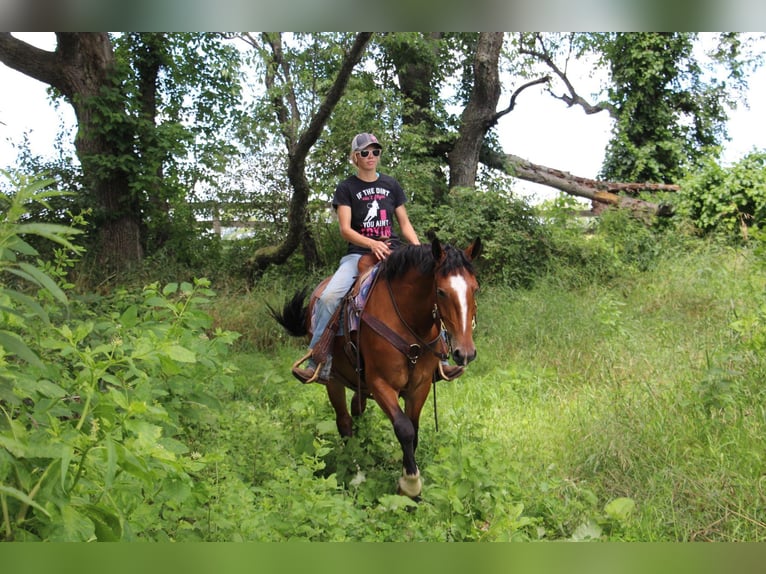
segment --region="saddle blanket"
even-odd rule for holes
[[[349,333],[359,329],[360,316],[369,295],[370,290],[375,281],[379,268],[379,264],[376,264],[365,274],[360,278],[360,282],[357,292],[352,291],[347,300],[344,309],[346,317],[346,321],[341,321],[341,326],[339,335],[344,334],[343,328],[348,327]]]

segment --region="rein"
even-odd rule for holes
[[[441,329],[436,338],[430,342],[423,340],[410,326],[404,319],[396,302],[391,284],[388,280],[386,282],[392,304],[399,320],[407,329],[420,345],[425,347],[441,360],[447,360],[448,356],[446,353],[437,351],[434,346],[437,342],[441,340],[441,330],[444,326],[436,302],[432,314],[435,325]]]
[[[416,343],[412,344],[391,329],[378,319],[368,314],[363,316],[363,319],[375,330],[386,339],[409,359],[411,367],[414,367],[420,355],[420,350],[424,347],[441,360],[447,360],[448,356],[445,352],[441,351],[436,348],[437,343],[442,342],[443,349],[443,342],[440,331],[432,341],[428,342],[418,335],[406,321],[402,315],[398,305],[394,296],[393,290],[390,282],[386,280],[386,284],[393,307],[400,321],[415,339]],[[435,303],[432,314],[434,318],[434,323],[438,328],[442,323],[441,318],[438,311],[438,307]]]

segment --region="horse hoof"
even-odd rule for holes
[[[422,482],[420,476],[419,470],[413,475],[409,475],[405,473],[398,479],[398,494],[407,496],[418,503],[420,500],[420,495],[422,491]]]

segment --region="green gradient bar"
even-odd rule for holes
[[[196,543],[170,544],[113,543],[105,544],[0,544],[0,556],[4,571],[20,574],[51,572],[66,574],[104,573],[117,574],[163,572],[180,572],[184,574],[283,573],[337,574],[341,572],[361,571],[367,574],[391,574],[395,572],[436,572],[440,574],[547,573],[565,572],[569,574],[716,574],[761,572],[766,549],[763,545],[740,543],[736,544],[566,543],[453,544],[447,543],[295,543],[256,544]]]

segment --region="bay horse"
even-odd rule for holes
[[[476,358],[477,352],[473,338],[476,316],[476,294],[479,287],[472,264],[483,248],[479,237],[463,250],[444,244],[434,237],[430,245],[403,245],[378,264],[377,274],[362,309],[355,309],[360,318],[356,332],[336,336],[333,342],[331,375],[326,385],[329,400],[335,410],[337,429],[342,437],[352,437],[352,421],[346,402],[346,387],[354,391],[351,411],[355,417],[364,412],[367,398],[372,397],[390,420],[403,453],[403,472],[398,481],[398,492],[418,501],[423,487],[415,455],[418,442],[419,417],[441,363],[450,356],[457,365],[465,366]],[[313,305],[328,277],[315,289],[308,305],[304,305],[307,289],[298,292],[279,313],[270,307],[271,315],[293,336],[309,336]],[[345,313],[353,312],[347,305],[348,297],[342,304]],[[404,398],[404,409],[400,408],[399,397]],[[353,352],[349,352],[349,340],[353,342]]]

